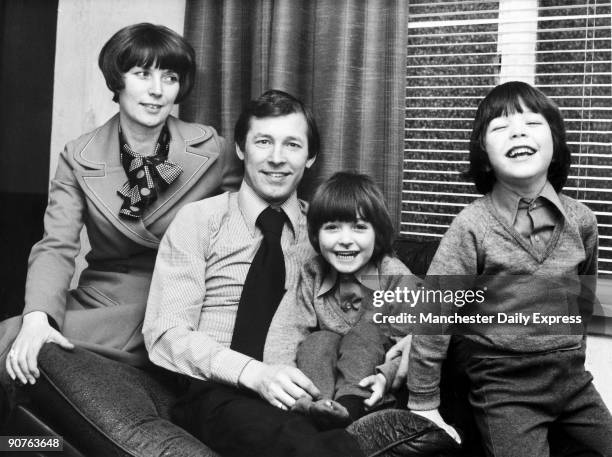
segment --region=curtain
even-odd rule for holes
[[[181,115],[184,119],[213,125],[228,139],[233,138],[233,126],[244,104],[268,89],[280,89],[299,97],[312,108],[320,128],[322,139],[322,152],[299,190],[302,198],[308,198],[318,181],[341,169],[351,169],[370,174],[383,189],[394,221],[399,227],[404,136],[404,103],[406,68],[407,0],[187,0],[185,27],[185,36],[196,49],[198,68],[194,91],[182,106]]]

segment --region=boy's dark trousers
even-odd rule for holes
[[[515,356],[501,355],[486,357],[464,357],[461,361],[465,368],[470,385],[469,398],[487,455],[496,457],[549,456],[549,428],[554,428],[588,450],[593,450],[604,456],[612,456],[612,417],[592,383],[592,375],[584,369],[585,346],[581,348]],[[488,350],[477,346],[472,342],[464,339],[459,343],[465,347],[459,353],[481,353]]]
[[[364,414],[363,405],[363,400],[370,397],[371,391],[358,385],[359,381],[368,376],[376,374],[376,367],[384,362],[385,350],[390,340],[382,332],[380,326],[374,324],[369,313],[365,313],[359,321],[344,336],[328,330],[320,330],[312,333],[301,342],[297,354],[297,365],[313,382],[319,389],[323,398],[338,400],[350,411],[352,419],[356,419]],[[360,407],[360,411],[352,411],[351,405]],[[347,400],[347,404],[343,403],[343,398]]]

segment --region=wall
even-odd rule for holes
[[[594,335],[587,335],[587,342],[586,368],[591,372],[594,378],[594,384],[604,401],[608,409],[612,410],[612,337],[608,336]]]
[[[97,64],[97,58],[101,48],[111,35],[122,27],[133,23],[146,22],[165,25],[182,34],[186,0],[59,0],[57,27],[57,38],[51,144],[50,172],[52,176],[57,165],[57,158],[65,143],[103,123],[117,111],[117,106],[112,100],[112,94],[107,88]]]

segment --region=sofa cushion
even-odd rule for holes
[[[397,256],[410,270],[414,274],[421,277],[425,275],[434,256],[439,244],[439,240],[423,241],[419,241],[404,239],[399,239],[394,242],[393,246]]]

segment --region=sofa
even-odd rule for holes
[[[29,386],[19,391],[17,405],[12,411],[0,435],[38,436],[59,435],[65,439],[63,452],[52,451],[31,453],[30,455],[54,457],[88,457],[92,456],[117,457],[130,457],[136,454],[118,444],[112,437],[123,432],[121,424],[107,423],[108,415],[97,406],[101,403],[100,392],[89,392],[78,383],[62,384],[54,374],[61,372],[67,362],[64,351],[53,345],[47,345],[41,352],[41,379],[33,386]],[[442,404],[447,406],[441,410],[447,421],[459,426],[464,436],[464,457],[473,457],[483,455],[478,434],[471,416],[467,396],[467,381],[464,374],[455,370],[452,363],[447,361],[443,368],[442,389]],[[143,411],[153,416],[169,417],[169,412],[174,396],[173,376],[169,376],[166,381],[154,380],[129,366],[125,375],[134,377],[134,381],[143,387],[140,403]],[[438,241],[426,241],[398,240],[394,246],[397,255],[415,275],[424,276],[438,246]],[[82,376],[88,371],[87,364],[115,364],[116,362],[89,352],[82,358],[83,366],[72,367],[75,377]],[[557,456],[588,455],[569,443],[560,435],[557,452]],[[76,390],[78,395],[87,400],[80,406],[72,404],[68,398],[74,398],[71,390]],[[206,457],[217,457],[217,454],[203,446],[201,456]],[[146,443],[137,443],[143,446],[140,452],[147,456]],[[16,456],[24,456],[24,452],[17,452]],[[173,455],[170,444],[168,455]],[[89,419],[96,418],[96,424]],[[447,359],[452,360],[452,352]],[[102,428],[96,425],[102,423]]]

